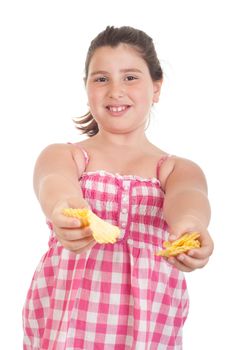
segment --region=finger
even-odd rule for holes
[[[177,258],[173,256],[171,257],[163,257],[164,260],[166,260],[166,262],[175,267],[184,272],[188,272],[192,271],[183,264],[176,259]]]
[[[202,248],[193,249],[189,250],[186,254],[188,256],[195,259],[202,260],[207,258],[211,255],[210,250],[210,248],[208,247],[200,247]]]
[[[192,268],[187,266],[180,261],[176,260],[178,259],[174,257],[171,257],[167,259],[168,263],[169,263],[173,266],[174,266],[181,271],[186,272],[191,272],[193,269]]]
[[[56,221],[57,226],[58,226],[62,228],[78,228],[82,226],[81,222],[78,218],[66,217],[63,216]]]
[[[96,242],[95,241],[92,237],[87,237],[89,238],[82,239],[75,241],[68,241],[61,239],[59,239],[59,241],[62,245],[65,248],[71,251],[78,252],[76,251],[83,250],[87,246],[92,244]]]
[[[169,235],[169,241],[172,242],[178,239],[186,233],[189,232],[196,231],[189,228],[190,229],[185,228],[183,231],[183,227],[176,226],[174,227],[169,227],[168,231]]]
[[[214,244],[213,240],[207,231],[207,234],[203,234],[200,240],[201,240],[201,246],[204,247],[208,246],[208,251],[210,256],[213,252],[214,248]]]
[[[209,259],[208,257],[203,259],[199,259],[193,258],[189,256],[186,254],[181,254],[176,257],[176,260],[187,268],[191,269],[191,271],[197,269],[204,267],[207,263]]]
[[[173,229],[169,229],[168,233],[169,232],[168,240],[171,242],[172,242],[178,239],[178,237],[179,239],[181,235],[178,231],[178,233],[174,230]]]
[[[92,232],[90,228],[86,227],[87,228],[79,229],[65,229],[55,228],[54,230],[57,236],[61,238],[62,240],[73,241],[84,239],[89,238],[87,237],[92,237]]]
[[[197,259],[204,259],[209,258],[212,254],[214,248],[212,239],[208,236],[206,237],[202,236],[201,238],[200,236],[201,246],[202,247],[195,249],[190,249],[187,253],[188,256],[193,257]]]
[[[187,231],[183,232],[179,231],[178,232],[173,230],[171,230],[170,229],[169,234],[168,240],[171,242],[175,241],[182,237],[186,232]]]

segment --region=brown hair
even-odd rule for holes
[[[115,47],[122,43],[127,44],[134,47],[145,61],[148,67],[152,80],[155,81],[162,80],[163,76],[163,72],[155,50],[152,38],[148,36],[145,32],[128,26],[124,26],[117,28],[113,26],[107,26],[105,30],[98,34],[91,42],[87,55],[85,65],[85,82],[88,76],[89,65],[92,57],[96,49],[106,46]],[[77,129],[81,130],[82,134],[86,134],[91,137],[97,134],[99,130],[98,125],[90,111],[83,116],[76,119],[75,122]]]

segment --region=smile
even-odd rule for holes
[[[111,111],[112,112],[116,112],[116,113],[124,111],[130,106],[127,105],[124,105],[120,106],[107,106],[107,109]]]

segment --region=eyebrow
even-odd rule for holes
[[[142,73],[142,71],[136,68],[129,68],[125,69],[121,69],[120,72],[124,73],[131,72]],[[109,72],[102,70],[97,70],[99,71],[95,71],[90,74],[92,76],[100,74],[109,74]]]

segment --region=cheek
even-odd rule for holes
[[[101,96],[100,92],[96,91],[96,89],[88,89],[87,91],[87,95],[90,107],[91,105],[94,106],[96,108],[98,103],[99,103]]]
[[[153,97],[151,93],[149,91],[143,90],[145,92],[141,93],[142,90],[141,89],[140,94],[138,94],[136,99],[138,103],[139,109],[145,113],[148,113],[151,107],[152,107],[153,101]]]
[[[141,85],[140,88],[133,91],[133,94],[137,101],[143,101],[143,103],[148,103],[149,105],[151,101],[152,104],[153,93],[153,90],[149,87],[146,85]]]

